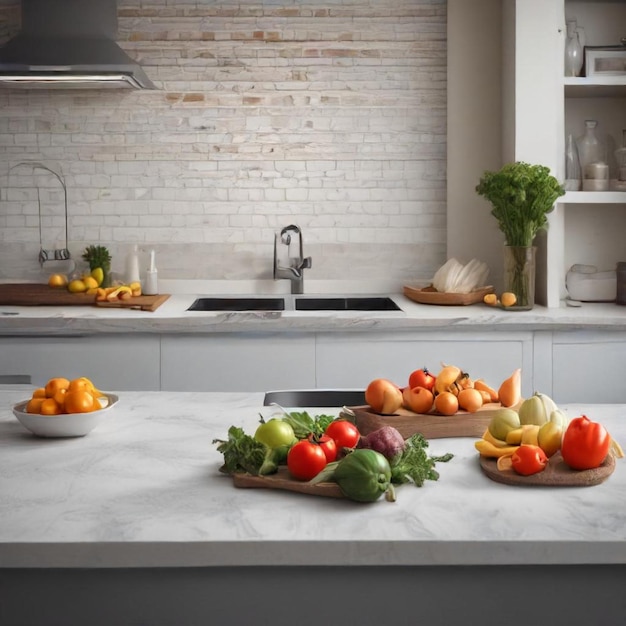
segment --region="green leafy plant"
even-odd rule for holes
[[[553,210],[556,199],[565,193],[564,189],[550,172],[549,168],[541,165],[532,165],[521,161],[506,164],[497,172],[486,171],[476,187],[476,192],[487,199],[492,205],[491,213],[497,220],[508,246],[531,246],[535,237],[540,230],[547,228],[548,222],[547,214]]]

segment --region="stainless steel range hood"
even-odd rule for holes
[[[119,47],[115,41],[117,30],[117,11],[116,0],[22,0],[22,31],[0,49],[0,87],[35,89],[108,89],[112,88],[155,89],[154,85],[140,66]]]

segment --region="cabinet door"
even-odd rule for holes
[[[626,403],[626,386],[624,382],[624,373],[626,369],[626,333],[592,333],[576,332],[574,333],[555,333],[553,348],[553,399],[558,403],[574,403],[578,402],[601,403]]]
[[[113,335],[92,337],[0,337],[0,374],[16,374],[29,375],[33,384],[42,385],[50,378],[61,376],[69,379],[84,376],[89,377],[100,389],[113,391],[134,390],[158,390],[160,385],[159,372],[159,336],[140,336]]]
[[[388,378],[400,386],[407,385],[409,374],[414,370],[425,366],[436,374],[444,363],[456,365],[475,378],[482,378],[489,384],[497,388],[515,369],[522,368],[522,391],[524,395],[532,394],[532,333],[513,334],[509,333],[443,332],[430,332],[373,335],[362,333],[341,337],[330,335],[319,335],[317,345],[317,387],[342,388],[364,388],[374,378]]]
[[[290,334],[259,335],[216,334],[198,336],[168,335],[162,337],[161,374],[162,389],[172,391],[264,391],[282,389],[303,389],[315,387],[315,344],[314,335]]]

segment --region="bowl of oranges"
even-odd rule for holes
[[[30,398],[13,406],[13,413],[23,426],[34,434],[41,437],[82,437],[92,431],[109,413],[115,406],[119,399],[117,395],[98,390],[90,380],[84,377],[73,379],[58,377],[49,380],[44,387],[36,389]]]

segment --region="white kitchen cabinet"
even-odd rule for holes
[[[316,350],[316,374],[318,387],[363,388],[374,378],[388,378],[400,386],[407,385],[409,374],[414,370],[425,366],[436,375],[443,363],[456,365],[475,378],[482,378],[489,384],[497,388],[505,378],[518,368],[522,368],[522,393],[529,396],[533,390],[533,335],[529,332],[514,333],[448,332],[431,332],[401,333],[358,333],[341,336],[326,334],[318,335]]]
[[[504,160],[520,160],[547,165],[561,182],[565,177],[565,141],[570,132],[576,139],[584,133],[584,119],[597,119],[599,133],[605,135],[611,179],[617,178],[617,164],[613,153],[622,143],[622,130],[626,128],[626,76],[564,77],[565,20],[574,17],[585,32],[587,46],[618,45],[625,33],[626,1],[565,0],[515,0],[515,11],[507,13],[515,26],[503,32],[514,32],[514,46],[514,53],[505,55],[505,71],[515,78],[508,83],[514,96],[505,96],[505,122],[515,128]],[[558,200],[550,216],[547,236],[539,240],[541,250],[537,277],[538,301],[550,307],[557,307],[566,295],[565,276],[571,265],[578,263],[596,266],[599,271],[615,269],[616,262],[626,260],[622,235],[626,230],[626,191],[592,192],[568,192]]]
[[[624,382],[624,373],[626,369],[626,338],[623,333],[604,332],[600,333],[575,331],[554,333],[553,340],[552,360],[553,398],[557,403],[575,403],[579,402],[598,403],[626,403],[626,386]]]
[[[171,391],[264,391],[280,389],[306,389],[315,387],[315,334],[261,334],[247,333],[243,334],[221,334],[190,336],[166,335],[161,338],[161,389]]]
[[[69,379],[84,376],[91,378],[96,386],[104,390],[160,390],[160,341],[157,335],[117,335],[105,336],[100,335],[87,337],[0,337],[0,374],[29,375],[33,384],[41,385],[51,378],[61,376]]]

